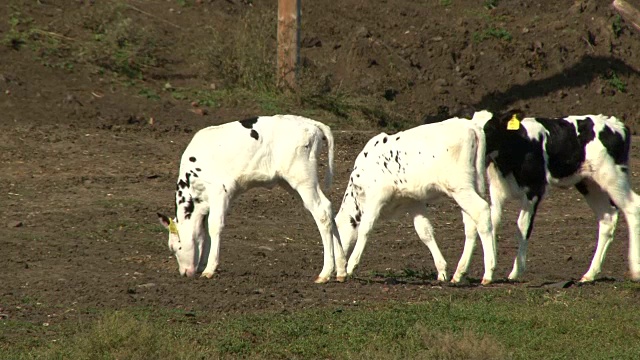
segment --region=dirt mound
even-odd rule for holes
[[[320,104],[320,108],[331,109],[344,126],[409,125],[422,123],[423,117],[447,110],[452,113],[468,108],[488,108],[499,110],[513,106],[536,115],[604,113],[618,116],[637,128],[640,117],[640,104],[632,98],[639,84],[640,35],[628,27],[610,7],[610,1],[543,2],[535,4],[525,1],[461,2],[370,1],[352,0],[333,2],[328,0],[303,3],[301,53],[302,81],[322,82],[315,90],[342,96],[347,111],[339,109],[340,104]],[[102,124],[107,117],[125,123],[132,117],[199,126],[257,113],[302,111],[309,103],[283,107],[259,101],[251,94],[230,103],[201,95],[210,89],[225,89],[231,79],[249,86],[274,64],[270,54],[275,54],[275,1],[215,1],[147,2],[133,5],[87,1],[61,2],[40,2],[16,1],[1,10],[0,34],[5,46],[0,47],[3,119],[17,122]],[[207,111],[193,111],[189,102],[197,99]],[[349,104],[359,97],[367,97],[367,106]],[[244,61],[254,56],[264,59],[259,65]]]

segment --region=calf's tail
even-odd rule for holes
[[[486,138],[482,128],[474,124],[474,132],[476,136],[477,147],[475,160],[476,178],[476,190],[484,199],[486,190]]]
[[[325,178],[324,190],[327,194],[331,191],[331,187],[334,171],[334,139],[330,127],[320,122],[315,121],[314,124],[320,129],[324,136],[327,141],[328,157],[328,161],[327,172]]]

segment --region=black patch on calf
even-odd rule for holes
[[[357,212],[355,216],[356,217],[350,216],[350,222],[353,228],[356,228],[358,225],[361,219],[361,213],[358,209],[357,205],[356,203],[356,208]]]
[[[200,172],[201,170],[201,168],[195,168],[195,172],[196,171]]]
[[[368,152],[364,152],[364,157],[366,158],[368,154]]]
[[[239,121],[243,127],[247,128],[248,129],[252,129],[253,125],[257,122],[258,118],[259,117],[253,117],[249,118],[242,120]]]
[[[196,162],[196,158],[192,156],[193,157],[189,157],[189,161],[194,162]]]
[[[387,141],[387,137],[384,137],[383,139],[383,143],[386,143]]]
[[[502,120],[494,119],[487,122],[484,127],[486,136],[487,154],[489,154],[497,151],[497,155],[491,159],[504,178],[512,174],[520,187],[537,188],[546,184],[546,177],[542,145],[540,140],[530,140],[524,127],[522,126],[517,130],[507,130],[505,126],[508,119]]]
[[[536,212],[537,214],[537,209],[540,202],[541,198],[538,198],[534,205],[531,217],[530,224],[529,222],[529,227],[527,230],[526,239],[529,239],[533,230],[534,223]]]
[[[629,154],[631,137],[629,135],[629,130],[625,125],[624,132],[624,136],[614,131],[606,125],[598,134],[599,139],[605,147],[608,153],[617,165],[627,164],[629,160]]]
[[[595,138],[594,123],[592,118],[588,118],[584,120],[580,120],[576,121],[578,127],[577,129],[579,134],[578,139],[579,143],[584,147]]]
[[[177,184],[177,187],[180,189],[184,189],[189,187],[188,183],[181,179],[180,179]]]
[[[194,200],[191,198],[189,198],[187,202],[187,204],[184,208],[185,215],[184,213],[185,220],[186,219],[190,219],[191,216],[194,210]]]
[[[259,139],[259,135],[253,128],[250,133],[250,136],[255,139],[257,140]]]
[[[589,130],[593,131],[593,124],[591,119],[583,120],[578,127],[586,130],[580,137],[576,134],[576,129],[573,124],[562,119],[544,119],[538,118],[537,121],[544,126],[548,133],[546,145],[546,150],[548,157],[548,169],[552,176],[559,179],[564,178],[576,173],[585,159],[585,148],[581,141],[585,141],[591,137]]]

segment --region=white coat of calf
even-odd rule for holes
[[[493,238],[489,205],[481,196],[484,192],[485,156],[485,142],[482,129],[466,119],[453,118],[439,123],[424,125],[391,135],[382,133],[370,139],[356,159],[339,211],[336,216],[336,223],[344,251],[348,253],[356,239],[355,245],[347,263],[347,274],[351,275],[358,264],[371,229],[378,218],[408,212],[413,218],[415,228],[421,240],[427,245],[433,256],[440,280],[447,280],[446,263],[434,239],[432,226],[427,218],[427,203],[446,195],[454,199],[463,210],[463,216],[477,225],[484,251],[485,271],[482,283],[491,283],[496,262],[495,242]],[[336,257],[336,265],[339,269],[344,265],[345,259]],[[452,280],[458,282],[463,274],[456,272]]]
[[[220,234],[224,225],[224,218],[234,197],[251,188],[281,186],[300,197],[305,207],[312,215],[319,229],[324,249],[324,266],[315,282],[327,282],[335,269],[334,251],[343,252],[340,244],[334,249],[333,238],[336,230],[332,220],[331,204],[320,188],[317,175],[319,158],[325,138],[328,145],[328,162],[325,190],[330,187],[333,171],[334,141],[330,128],[320,122],[294,115],[275,115],[258,117],[205,128],[197,132],[182,155],[176,190],[176,217],[172,219],[158,213],[161,222],[169,231],[169,247],[174,253],[178,262],[180,274],[191,277],[201,270],[203,277],[211,278],[219,263]],[[338,280],[345,279],[344,269],[338,269]]]
[[[486,110],[474,113],[473,121],[484,129],[487,145],[488,175],[494,235],[498,228],[504,203],[509,199],[520,200],[521,209],[517,224],[516,238],[519,247],[509,279],[518,279],[525,269],[528,240],[531,235],[537,207],[551,185],[565,187],[574,186],[582,194],[598,220],[599,230],[596,250],[589,269],[580,281],[593,281],[600,271],[608,247],[613,239],[619,210],[624,213],[629,229],[629,257],[630,277],[635,280],[640,280],[640,196],[631,190],[628,165],[631,138],[629,129],[615,117],[600,115],[569,116],[562,118],[534,118],[515,115],[495,116]],[[467,239],[460,263],[465,269],[468,265],[475,242],[474,223],[465,223]]]

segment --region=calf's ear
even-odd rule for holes
[[[168,231],[171,223],[171,220],[166,216],[160,213],[157,213],[160,222]]]

